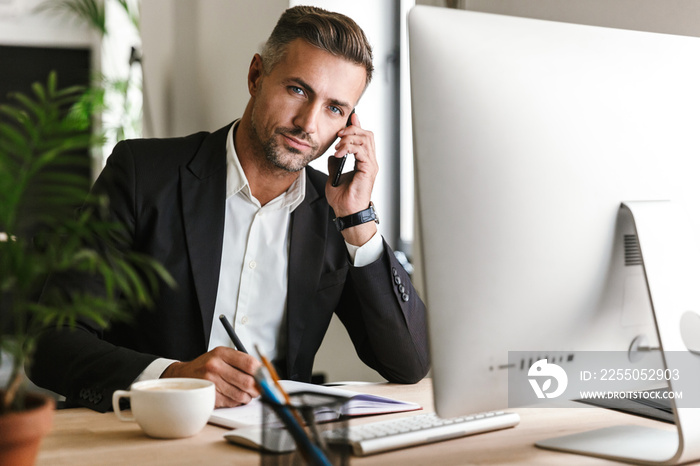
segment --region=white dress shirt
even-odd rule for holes
[[[231,346],[231,340],[218,319],[223,314],[232,324],[243,345],[252,353],[255,343],[267,357],[274,361],[284,344],[280,340],[286,305],[287,287],[290,213],[305,199],[306,177],[303,171],[288,190],[263,206],[253,195],[235,151],[232,128],[227,140],[227,184],[225,222],[221,265],[217,296],[208,350],[221,346]]]
[[[253,195],[236,153],[233,136],[238,123],[236,121],[229,132],[227,139],[227,179],[225,220],[222,256],[217,295],[208,348],[209,351],[218,346],[233,346],[228,335],[219,321],[220,314],[225,315],[234,328],[243,345],[253,354],[255,344],[271,360],[283,357],[286,346],[284,327],[286,311],[290,214],[304,200],[306,188],[305,168],[288,190],[263,206]],[[367,243],[359,247],[346,243],[353,265],[359,267],[369,264],[380,258],[384,248],[381,235],[375,234]],[[151,363],[136,380],[157,379],[174,360],[161,358]]]

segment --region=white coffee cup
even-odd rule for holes
[[[181,438],[193,436],[201,431],[206,424],[214,408],[215,402],[215,386],[213,382],[204,379],[184,378],[164,378],[134,383],[128,391],[120,390],[115,391],[112,398],[114,411],[118,418],[123,421],[136,421],[147,435],[156,438]],[[119,403],[121,398],[130,398],[132,416],[125,415],[120,409]]]

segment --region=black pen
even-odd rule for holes
[[[225,316],[226,315],[220,314],[219,318],[223,325],[226,331],[234,345],[235,349],[241,352],[248,354],[248,352],[236,334],[233,328]]]

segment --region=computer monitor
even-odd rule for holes
[[[648,351],[658,347],[658,339],[633,224],[620,215],[622,201],[672,200],[686,212],[694,235],[700,244],[700,122],[700,39],[695,38],[554,22],[432,7],[418,6],[409,13],[409,40],[416,183],[421,257],[427,307],[435,402],[438,414],[445,417],[508,407],[508,368],[527,371],[535,360],[546,358],[566,366],[569,356],[580,351]],[[526,352],[520,361],[509,361],[509,351]]]

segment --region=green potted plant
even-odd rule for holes
[[[89,157],[80,156],[96,142],[84,119],[69,110],[79,101],[84,90],[76,87],[58,90],[56,74],[51,73],[45,86],[36,82],[32,87],[33,95],[13,94],[14,105],[0,105],[0,348],[9,355],[12,367],[9,382],[0,392],[0,464],[33,464],[40,440],[34,440],[32,450],[12,459],[3,456],[11,449],[6,443],[11,439],[50,430],[54,401],[27,394],[23,368],[31,368],[31,360],[38,334],[48,326],[72,326],[79,319],[89,319],[104,327],[111,321],[129,319],[131,307],[148,307],[159,284],[173,285],[171,276],[155,260],[133,253],[121,253],[113,245],[122,233],[122,226],[102,215],[109,200],[90,195],[91,178],[75,171],[89,172]],[[105,284],[106,293],[102,295],[67,292],[46,277],[65,273],[97,274]],[[30,417],[28,428],[12,425],[23,417]],[[49,415],[48,420],[39,420],[41,414]],[[43,299],[37,300],[40,291]]]

